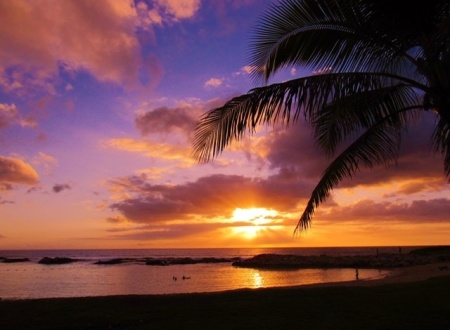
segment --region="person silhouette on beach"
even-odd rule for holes
[[[356,280],[359,280],[359,271],[357,267],[355,270],[355,274]]]

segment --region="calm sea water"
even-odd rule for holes
[[[164,294],[223,291],[237,289],[302,285],[316,283],[350,281],[355,279],[355,269],[312,269],[290,270],[259,270],[234,267],[229,263],[158,266],[150,266],[140,263],[129,263],[113,265],[95,265],[96,261],[117,258],[162,258],[181,257],[200,258],[204,257],[229,258],[247,258],[264,253],[307,255],[368,255],[376,253],[376,247],[368,248],[300,248],[268,249],[153,249],[131,250],[42,250],[0,251],[0,257],[13,258],[29,258],[30,262],[16,263],[0,263],[0,299],[24,299],[58,297],[71,297],[140,294]],[[42,265],[37,262],[44,257],[67,257],[83,260],[62,265]],[[375,279],[388,275],[390,271],[374,269],[360,269],[359,279]],[[382,247],[379,252],[397,253],[399,249]],[[406,253],[413,248],[402,248],[402,252]],[[190,278],[184,280],[183,276]]]

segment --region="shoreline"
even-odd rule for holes
[[[412,266],[394,269],[392,273],[386,277],[376,280],[371,283],[373,281],[367,281],[366,285],[374,284],[375,285],[393,284],[423,281],[433,278],[446,276],[450,276],[450,264],[447,262],[438,262],[422,265]],[[364,281],[354,281],[357,282],[366,282]]]
[[[450,279],[450,263],[446,262],[437,262],[428,264],[413,266],[409,266],[391,269],[391,273],[381,278],[356,280],[340,282],[316,283],[297,286],[285,287],[288,288],[311,287],[349,286],[362,287],[370,287],[387,285],[392,284],[400,284],[405,283],[420,282],[435,278],[448,276]]]

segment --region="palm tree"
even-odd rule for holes
[[[310,76],[252,89],[246,94],[233,98],[220,107],[211,110],[201,117],[197,125],[194,138],[194,156],[201,162],[206,162],[221,153],[232,140],[239,140],[247,133],[252,133],[258,125],[280,123],[287,127],[303,116],[312,126],[316,143],[327,155],[334,156],[340,145],[345,147],[327,167],[314,190],[293,233],[309,228],[315,210],[329,195],[331,190],[345,177],[351,177],[361,167],[371,167],[382,164],[388,166],[397,160],[400,141],[405,131],[415,118],[426,111],[431,111],[437,117],[431,141],[436,153],[442,154],[446,178],[450,178],[450,2],[446,0],[284,0],[269,8],[257,26],[252,40],[250,61],[254,69],[254,77],[263,79],[265,83],[280,69],[298,66],[321,72]]]

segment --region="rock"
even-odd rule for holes
[[[427,256],[411,254],[390,254],[363,256],[311,256],[289,255],[263,254],[244,260],[233,262],[232,265],[238,267],[266,269],[289,269],[312,268],[374,268],[378,269],[385,268],[395,268],[427,264],[437,262],[441,260],[443,256],[434,256],[436,255]]]
[[[27,258],[1,258],[3,259],[2,262],[5,263],[13,263],[26,262],[31,261]]]
[[[444,257],[450,257],[450,246],[434,246],[432,247],[420,248],[410,251],[409,254],[415,255],[428,256],[432,256],[432,255]]]
[[[187,265],[205,263],[226,263],[226,262],[230,263],[239,259],[234,258],[233,259],[227,258],[217,258],[211,257],[197,258],[184,257],[180,258],[166,258],[162,259],[148,258],[146,261],[146,265],[156,265],[160,266],[175,265]]]
[[[48,257],[44,257],[37,263],[42,264],[50,265],[61,264],[65,264],[74,262],[79,260],[65,257],[58,257],[52,258]]]
[[[147,258],[146,265],[166,266],[170,264],[167,260],[160,259],[157,259],[149,258],[148,260]]]
[[[101,260],[94,262],[94,264],[101,265],[113,265],[127,263],[142,263],[146,261],[147,260],[136,258],[112,258],[114,259],[102,260]]]
[[[94,263],[94,264],[101,265],[111,265],[120,264],[124,263],[124,260],[121,258],[113,258],[115,259],[104,260],[100,260]]]

